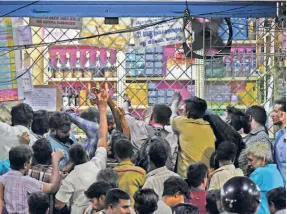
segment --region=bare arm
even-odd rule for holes
[[[126,119],[124,115],[125,115],[125,110],[123,108],[119,108],[119,106],[117,109],[117,113],[120,117],[121,118],[122,130],[125,136],[129,138],[130,138],[130,131],[129,126]]]
[[[177,116],[177,115],[179,104],[182,99],[182,97],[179,91],[176,91],[173,96],[171,106],[172,114],[170,118],[170,120],[174,120],[172,119]]]
[[[107,103],[108,98],[108,94],[105,92],[101,92],[98,97],[98,103],[97,103],[100,114],[100,123],[99,134],[99,138],[97,146],[98,148],[101,147],[107,148],[107,141],[108,129],[106,113]]]
[[[122,131],[122,125],[121,118],[119,118],[119,116],[116,108],[118,107],[116,105],[111,98],[110,96],[107,103],[110,108],[112,112],[113,116],[113,117],[115,121],[116,126],[116,130],[121,131]]]

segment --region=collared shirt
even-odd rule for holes
[[[274,146],[274,155],[277,166],[282,176],[285,185],[286,187],[286,128],[279,130],[276,134]]]
[[[243,140],[245,144],[246,148],[242,150],[238,159],[239,165],[239,166],[242,170],[245,176],[247,173],[248,161],[247,152],[248,148],[256,144],[260,143],[264,143],[268,145],[269,147],[269,155],[271,160],[273,159],[272,156],[272,151],[271,142],[268,135],[267,134],[264,126],[260,126],[260,127],[251,131]]]
[[[69,150],[72,145],[76,142],[72,135],[70,135],[70,141],[66,143],[63,143],[59,141],[55,138],[53,136],[49,135],[47,138],[48,141],[50,142],[53,152],[56,152],[58,150],[63,150],[65,154],[64,158],[60,161],[60,169],[63,169],[69,161]]]
[[[152,214],[172,214],[172,210],[166,203],[161,200],[159,200],[157,204],[158,206],[157,210]]]
[[[178,174],[183,178],[186,178],[186,170],[188,166],[192,163],[197,162],[202,162],[209,166],[210,158],[215,148],[215,137],[212,129],[209,123],[201,119],[194,119],[188,118],[184,116],[178,116],[173,119],[172,124],[173,129],[178,133],[179,137],[179,143],[180,147],[178,156],[177,169]]]
[[[148,188],[152,189],[156,192],[160,200],[162,197],[162,196],[164,188],[164,183],[169,177],[174,176],[180,176],[174,172],[171,171],[165,166],[154,170],[153,170],[147,174],[146,178],[146,182],[144,183],[143,188]]]
[[[225,183],[225,182],[234,177],[239,176],[244,176],[242,170],[238,168],[234,168],[236,167],[232,164],[228,164],[221,167],[214,171],[210,181],[209,188],[208,190],[216,190],[221,188]]]
[[[0,182],[4,187],[4,202],[6,206],[8,213],[27,214],[28,212],[28,199],[29,195],[35,192],[38,192],[43,190],[43,182],[37,180],[28,176],[24,176],[23,174],[18,171],[12,171],[8,172],[2,176],[0,178]]]
[[[267,199],[267,192],[275,188],[281,187],[285,186],[281,175],[278,169],[277,168],[276,164],[268,164],[263,167],[260,167],[256,169],[252,174],[251,172],[250,179],[259,187],[261,194],[261,200],[259,209],[256,214],[267,214],[271,213],[269,211]]]
[[[87,120],[84,119],[79,116],[73,111],[68,111],[65,113],[68,113],[71,117],[72,118],[72,122],[85,132],[87,138],[86,138],[84,147],[90,158],[92,158],[94,157],[97,146],[98,140],[98,133],[99,125],[98,123]]]
[[[71,214],[76,214],[83,213],[88,206],[89,205],[89,201],[83,193],[88,189],[90,185],[97,181],[97,175],[99,171],[106,168],[107,156],[107,150],[103,147],[99,147],[96,151],[94,158],[87,162],[76,166],[74,168],[62,182],[62,184],[57,194],[56,195],[56,199],[66,204],[70,202],[72,206]]]
[[[136,166],[129,160],[128,161],[124,161],[120,162],[118,166],[113,169],[118,173],[119,179],[119,188],[120,188],[130,194],[132,206],[134,203],[133,196],[135,192],[137,192],[144,184],[146,176],[146,174],[145,170],[141,168]]]
[[[196,206],[197,208],[198,206],[199,212],[201,214],[207,214],[206,207],[205,209],[206,203],[206,198],[208,191],[203,189],[204,188],[199,187],[195,188],[191,187],[190,192],[190,199],[185,202]]]

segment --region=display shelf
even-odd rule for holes
[[[260,79],[260,77],[256,76],[253,76],[249,77],[232,77],[216,78],[205,78],[205,81],[214,81],[218,82],[223,81],[256,81]]]
[[[176,79],[178,78],[162,77],[126,77],[126,81],[192,81],[192,79],[191,78],[183,77],[185,78],[180,78]]]
[[[245,44],[247,45],[252,44],[256,45],[257,44],[262,44],[263,42],[263,40],[259,39],[261,40],[232,40],[232,45],[245,45]],[[227,41],[224,41],[224,43],[227,43]]]
[[[102,77],[95,77],[93,78],[53,78],[49,79],[49,82],[97,82],[97,81],[99,82],[114,81],[114,82],[118,80],[118,78],[116,77],[106,77],[108,78]]]
[[[231,106],[236,108],[244,110],[247,109],[248,106],[246,105],[239,104],[235,104],[229,103],[231,104],[209,104],[211,103],[207,101],[208,107],[208,109],[215,110],[225,110],[227,106]]]

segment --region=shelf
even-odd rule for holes
[[[49,79],[49,82],[95,82],[99,81],[97,82],[113,81],[117,81],[117,77],[106,77],[108,78],[102,77],[95,77],[93,78],[53,78]]]
[[[227,106],[231,106],[239,109],[244,110],[248,108],[248,105],[243,105],[235,104],[229,103],[231,104],[221,104],[215,105],[217,104],[210,105],[210,104],[207,100],[208,108],[208,109],[215,110],[225,110]]]
[[[232,77],[216,78],[206,78],[205,81],[214,81],[218,82],[223,81],[256,81],[261,78],[257,76],[251,76],[249,77]]]
[[[177,79],[176,78],[164,77],[126,77],[126,81],[192,81],[192,79],[187,77],[181,77]]]
[[[247,45],[254,44],[252,45],[261,44],[263,43],[263,40],[232,40],[232,45]],[[228,41],[224,41],[225,45],[227,42]]]

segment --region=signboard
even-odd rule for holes
[[[29,25],[32,26],[40,27],[53,28],[73,29],[81,29],[81,18],[75,17],[47,17],[45,18],[30,18],[29,21]]]
[[[80,38],[81,37],[87,37],[95,35],[98,35],[115,31],[127,29],[131,27],[131,19],[129,18],[119,18],[119,24],[104,24],[104,18],[83,18],[82,21],[83,28],[82,29]],[[108,49],[122,50],[127,51],[129,45],[131,33],[127,31],[127,33],[114,34],[98,37],[82,40],[81,42],[88,45],[93,45],[101,47],[110,48]]]
[[[172,20],[159,24],[134,32],[135,47],[138,48],[142,48],[158,46],[164,46],[173,44],[182,43],[184,42],[183,23],[183,19],[175,19],[177,20]],[[164,20],[168,18],[160,17],[162,18],[138,18],[134,19],[133,23],[133,27],[135,27],[150,24],[159,22]]]
[[[0,98],[0,102],[7,101],[18,100],[18,98],[17,81],[10,82],[6,82],[16,77],[15,51],[11,51],[11,49],[7,48],[0,48]],[[13,34],[11,18],[0,18],[0,47],[14,46]]]

